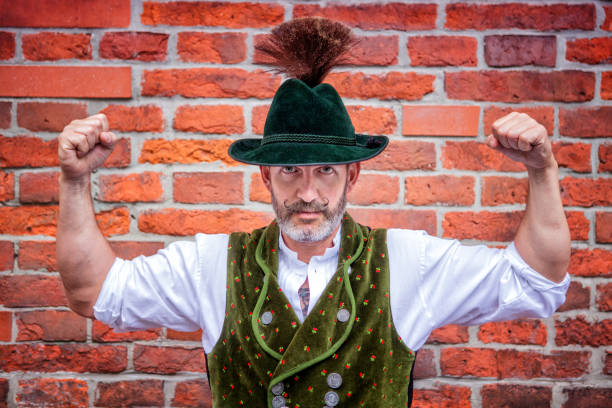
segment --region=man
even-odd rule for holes
[[[410,406],[414,355],[434,329],[449,323],[470,324],[532,316],[547,317],[562,303],[570,280],[565,272],[569,261],[569,232],[562,207],[557,177],[557,166],[545,128],[524,114],[511,113],[494,123],[489,146],[526,165],[529,177],[529,195],[526,212],[513,243],[506,250],[466,245],[407,230],[373,230],[355,223],[345,211],[346,197],[359,178],[360,162],[379,154],[387,145],[387,137],[356,135],[345,108],[335,89],[320,81],[354,42],[347,27],[322,19],[298,19],[279,26],[261,48],[294,77],[284,82],[276,93],[267,118],[263,139],[237,140],[228,151],[234,159],[260,166],[261,178],[271,194],[276,221],[251,233],[197,235],[194,242],[177,242],[153,256],[124,261],[117,258],[95,224],[89,185],[89,174],[107,158],[116,139],[103,114],[70,123],[59,136],[60,177],[60,215],[57,240],[57,259],[71,307],[82,315],[97,318],[122,331],[163,326],[179,330],[204,329],[203,341],[215,406],[319,407],[324,406]]]

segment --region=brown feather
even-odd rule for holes
[[[270,35],[265,37],[255,48],[271,57],[278,67],[274,70],[279,73],[283,73],[301,80],[311,87],[318,85],[332,68],[344,61],[343,56],[348,50],[358,42],[352,34],[349,28],[343,24],[322,18],[312,17],[305,17],[292,20],[282,24],[273,29]]]

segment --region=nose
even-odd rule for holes
[[[309,203],[320,198],[320,195],[316,183],[316,179],[310,171],[304,171],[298,182],[297,191],[297,197],[305,202]]]

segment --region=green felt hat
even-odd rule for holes
[[[342,61],[341,57],[355,42],[347,27],[339,23],[319,18],[303,18],[289,21],[275,28],[267,41],[255,47],[271,57],[281,67],[276,71],[286,73],[293,77],[284,82],[276,92],[266,119],[263,138],[248,138],[235,141],[229,148],[228,153],[235,160],[250,164],[275,166],[294,165],[336,164],[356,162],[372,158],[381,152],[388,144],[388,137],[356,134],[348,113],[338,93],[331,85],[320,83],[332,67]]]

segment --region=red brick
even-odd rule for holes
[[[568,70],[548,72],[526,71],[490,71],[472,71],[450,72],[445,73],[445,88],[448,98],[457,99],[514,103],[529,101],[582,102],[592,100],[594,96],[595,76],[593,72],[575,71]]]
[[[567,176],[563,178],[560,183],[561,189],[561,195],[564,205],[569,205],[586,207],[597,206],[608,206],[612,204],[612,196],[609,191],[612,191],[612,179],[603,178],[593,179],[581,179]]]
[[[400,188],[398,177],[376,174],[361,174],[357,183],[348,195],[348,203],[356,205],[389,204],[397,202]],[[371,193],[376,190],[376,194]]]
[[[234,68],[193,68],[190,69],[148,70],[143,73],[142,90],[142,96],[169,96],[180,95],[186,97],[251,98],[263,99],[272,97],[280,84],[280,77],[261,70],[250,71]]]
[[[211,203],[240,204],[244,203],[243,192],[243,173],[239,172],[190,172],[188,173],[178,172],[173,174],[173,198],[175,202],[194,203]]]
[[[612,212],[597,212],[595,221],[596,229],[596,242],[601,243],[612,243]]]
[[[376,36],[357,36],[359,42],[348,51],[344,60],[341,65],[366,66],[383,66],[396,65],[398,61],[399,45],[399,40],[397,36],[374,35]]]
[[[183,105],[178,107],[175,114],[174,123],[173,127],[178,130],[188,132],[198,132],[208,134],[224,134],[228,135],[233,134],[243,133],[245,128],[243,109],[241,106],[222,105],[212,105],[208,106],[204,105],[196,106]]]
[[[36,270],[57,271],[56,252],[56,245],[54,241],[22,241],[19,243],[18,264],[20,269],[27,270]]]
[[[433,389],[427,389],[415,388],[414,393],[413,406],[421,408],[471,408],[470,397],[471,399],[471,390],[469,387],[461,386],[454,386],[439,384]]]
[[[105,342],[130,342],[135,341],[158,340],[161,334],[161,329],[152,329],[144,331],[134,331],[118,333],[114,332],[109,326],[97,320],[93,320],[92,331],[92,341],[104,343]]]
[[[39,344],[0,345],[0,362],[5,372],[20,371],[51,372],[64,371],[102,373],[117,373],[125,370],[127,366],[127,349],[123,346],[93,346],[82,344],[67,344],[61,345]]]
[[[249,231],[267,225],[273,218],[272,213],[267,213],[236,209],[216,211],[173,209],[165,209],[154,211],[148,211],[138,216],[138,227],[141,232],[165,235],[190,236],[199,232],[212,234],[233,232],[238,228],[244,231]]]
[[[528,65],[554,67],[556,62],[556,36],[509,35],[492,35],[485,36],[484,49],[485,60],[488,66],[495,67],[523,66]]]
[[[24,206],[22,207],[0,207],[0,234],[23,235],[55,235],[57,226],[57,214],[58,210],[57,206]]]
[[[143,173],[120,175],[100,175],[98,179],[98,186],[99,192],[95,195],[97,200],[110,202],[159,202],[163,200],[163,189],[161,183],[161,173],[151,172],[143,172]]]
[[[394,111],[389,108],[380,108],[364,106],[359,106],[355,105],[346,107],[354,127],[357,134],[384,135],[394,134],[397,127],[397,122]]]
[[[0,66],[0,96],[11,97],[56,97],[79,98],[131,98],[131,67],[64,66]]]
[[[546,345],[547,337],[546,325],[539,320],[529,319],[520,319],[518,320],[499,322],[490,322],[480,326],[478,334],[478,339],[484,343],[520,344]]]
[[[37,311],[21,312],[16,314],[16,319],[18,330],[16,341],[85,341],[87,338],[87,320],[84,318],[70,311],[54,310],[39,310]]]
[[[204,380],[190,380],[177,383],[175,387],[174,396],[171,403],[171,407],[200,408],[212,408],[212,396],[209,384]]]
[[[397,99],[406,100],[420,100],[427,94],[432,93],[434,89],[433,84],[435,76],[426,74],[418,74],[410,72],[388,72],[382,75],[376,74],[366,74],[359,72],[337,72],[327,76],[325,82],[330,83],[338,92],[344,98],[356,98],[363,99],[376,98],[382,100],[393,100]]]
[[[53,61],[65,59],[92,60],[91,34],[73,34],[46,32],[32,34],[24,34],[22,37],[22,48],[25,59],[36,61]]]
[[[5,167],[40,167],[55,166],[59,165],[59,161],[57,157],[57,139],[47,141],[35,137],[25,136],[5,137],[0,134],[0,168]]]
[[[596,249],[572,249],[569,267],[568,268],[569,273],[576,276],[593,277],[612,277],[612,252],[604,249],[594,248]]]
[[[3,12],[0,16],[0,26],[21,27],[52,27],[85,28],[126,27],[130,24],[130,0],[92,0],[87,2],[87,7],[76,7],[72,0],[58,0],[51,2],[40,2],[36,0],[22,0],[17,2],[8,0],[0,0],[0,8]]]
[[[384,151],[376,157],[362,163],[362,168],[368,170],[434,170],[436,166],[436,159],[435,146],[432,142],[416,141],[418,140],[400,141],[392,140]]]
[[[512,112],[526,113],[546,128],[549,136],[552,136],[554,131],[554,108],[549,106],[525,107],[512,107],[507,108],[495,106],[490,106],[485,108],[484,113],[484,134],[488,135],[492,134],[492,124],[498,119]]]
[[[446,6],[446,19],[445,28],[453,30],[467,30],[508,29],[512,28],[543,31],[574,30],[591,30],[595,29],[596,13],[595,6],[591,4],[567,5],[562,4],[538,5],[514,3],[487,5],[482,4],[454,3]]]
[[[12,313],[5,311],[0,311],[0,341],[5,342],[10,342],[12,339]],[[2,400],[0,397],[0,404]],[[0,396],[2,394],[0,391]]]
[[[413,375],[414,379],[432,378],[437,376],[435,364],[435,358],[434,351],[430,349],[420,349],[417,353],[413,368]]]
[[[612,121],[612,106],[602,106],[594,108],[559,109],[559,132],[561,135],[575,137],[608,137],[612,136],[612,131],[609,125]]]
[[[522,218],[522,212],[510,211],[512,212],[493,212],[484,211],[480,212],[449,212],[445,214],[442,224],[443,231],[443,237],[459,239],[473,239],[485,241],[492,241],[509,242],[513,240],[519,225]]]
[[[511,384],[486,384],[481,388],[482,407],[519,407],[542,408],[550,408],[552,400],[552,388],[543,386],[530,386]]]
[[[14,199],[15,195],[14,180],[14,173],[0,171],[0,202],[10,201]]]
[[[8,402],[9,388],[9,384],[7,379],[2,378],[1,380],[0,378],[0,408],[6,408],[8,407],[7,400]]]
[[[16,48],[15,33],[2,31],[0,33],[0,60],[8,60],[14,58]]]
[[[10,102],[0,102],[0,128],[6,129],[10,127],[11,125],[12,107],[12,103]]]
[[[579,387],[581,388],[564,388],[563,392],[567,395],[567,399],[561,408],[580,408],[584,407],[595,408],[605,408],[609,407],[610,402],[612,399],[612,388]]]
[[[552,351],[550,354],[544,355],[537,352],[527,351],[521,351],[510,349],[502,349],[498,351],[497,359],[498,361],[498,378],[512,378],[527,379],[544,377],[549,378],[579,378],[588,373],[590,362],[590,351]]]
[[[601,144],[599,148],[598,154],[599,164],[598,168],[598,172],[602,173],[605,172],[612,172],[612,143],[608,144]]]
[[[243,2],[239,3],[219,2],[186,2],[182,1],[162,3],[148,1],[143,4],[143,13],[141,17],[141,23],[147,25],[208,26],[234,28],[241,28],[252,27],[256,28],[269,27],[279,24],[283,21],[285,11],[281,5],[260,3]]]
[[[480,106],[447,106],[440,105],[436,106],[403,106],[403,121],[402,134],[405,136],[478,136],[478,131],[480,110]],[[439,118],[444,118],[443,122]]]
[[[572,281],[566,294],[566,301],[557,310],[557,312],[563,312],[571,310],[588,309],[590,304],[590,288],[583,286],[581,282]]]
[[[114,235],[120,235],[129,233],[130,217],[129,210],[126,208],[113,208],[115,209],[100,212],[96,214],[96,221],[101,231],[106,237]]]
[[[603,37],[599,38],[581,38],[566,42],[566,60],[589,64],[593,65],[598,64],[609,64],[612,60],[612,37]]]
[[[432,235],[436,235],[436,215],[434,210],[404,210],[370,209],[358,209],[354,208],[349,211],[356,221],[364,225],[367,225],[373,228],[399,228],[419,230],[423,230]]]
[[[410,65],[415,66],[477,66],[477,39],[473,37],[463,36],[416,36],[408,38],[407,47],[410,60]]]
[[[165,125],[162,109],[158,106],[153,105],[133,106],[110,105],[101,111],[107,116],[110,129],[125,132],[163,132]]]
[[[454,376],[497,377],[497,370],[496,351],[492,349],[476,348],[446,348],[441,350],[440,361],[440,366],[442,375],[449,376]]]
[[[61,280],[58,276],[30,275],[4,275],[0,277],[0,304],[9,307],[29,307],[52,306],[68,306]]]
[[[447,141],[442,148],[442,159],[443,167],[449,169],[472,170],[478,171],[485,170],[492,170],[506,172],[520,172],[525,171],[525,166],[508,158],[503,154],[488,147],[485,143],[472,141],[460,142]]]
[[[253,134],[258,135],[263,135],[264,130],[265,122],[269,109],[270,105],[265,105],[261,106],[254,106],[252,109],[252,117],[251,121],[252,125],[252,130]]]
[[[600,94],[602,99],[604,99],[608,100],[612,99],[612,72],[602,72],[601,81],[601,85]]]
[[[414,205],[429,205],[433,204],[456,205],[470,205],[474,204],[475,195],[474,190],[474,178],[470,176],[459,176],[439,175],[437,176],[428,176],[406,177],[405,182],[405,190],[404,203]]]
[[[181,372],[205,372],[204,354],[202,348],[191,349],[178,347],[162,347],[135,345],[134,352],[134,369],[137,371],[154,374],[173,374]]]
[[[607,31],[612,31],[612,6],[605,6],[603,7],[605,14],[605,20],[602,24],[600,29]]]
[[[130,140],[127,138],[120,138],[116,143],[112,152],[105,161],[101,167],[108,168],[121,168],[129,166],[131,159],[131,149]]]
[[[192,341],[197,342],[202,342],[202,330],[200,329],[196,331],[190,332],[186,332],[176,331],[171,329],[167,329],[166,334],[166,338],[170,340]]]
[[[247,35],[244,33],[230,33],[232,32],[220,33],[182,32],[178,34],[177,47],[177,53],[182,61],[191,62],[205,62],[210,63],[233,64],[242,62],[246,59],[247,53],[246,39]]]
[[[124,381],[108,382],[101,382],[97,384],[95,406],[121,407],[144,406],[163,406],[164,402],[164,381],[160,380],[141,380]]]
[[[385,29],[406,31],[417,30],[430,30],[436,28],[437,6],[433,4],[409,4],[396,2],[387,4],[369,4],[365,3],[352,5],[332,5],[323,7],[318,5],[302,4],[296,4],[293,9],[293,17],[319,16],[342,22],[350,26],[366,30],[385,30]]]
[[[9,241],[0,241],[0,271],[12,271],[14,262],[14,250],[13,243]]]
[[[88,116],[87,107],[86,103],[65,103],[43,102],[23,102],[18,104],[17,109],[17,122],[20,127],[36,132],[44,131],[49,132],[61,132],[72,120],[84,118]]]
[[[597,300],[598,310],[606,312],[612,311],[612,283],[602,283],[597,285]]]
[[[53,405],[67,408],[89,406],[88,384],[85,380],[71,379],[37,378],[26,380],[19,380],[19,388],[16,393],[16,400],[20,406],[26,407],[48,406],[51,400]]]
[[[578,241],[587,241],[589,238],[590,222],[582,211],[566,211],[565,213],[568,225],[570,230],[571,240]]]
[[[487,176],[482,178],[482,189],[481,198],[483,206],[494,206],[506,204],[525,204],[528,192],[528,180],[525,178],[519,178],[500,176]]]
[[[183,164],[220,161],[224,164],[230,166],[240,164],[231,159],[227,153],[229,146],[233,140],[176,139],[172,140],[160,139],[151,139],[144,141],[139,159],[139,163],[163,164],[172,163],[183,163]]]
[[[167,46],[169,35],[161,33],[137,32],[105,32],[101,40],[99,52],[101,58],[106,59],[134,60],[141,61],[165,61],[167,54]]]
[[[603,370],[602,370],[604,375],[612,375],[612,352],[606,352],[605,360],[604,365],[605,363]]]
[[[555,343],[558,346],[577,345],[597,347],[604,346],[608,346],[612,344],[612,319],[605,319],[600,321],[590,322],[586,320],[585,316],[578,316],[574,319],[570,318],[562,321],[558,319],[555,323],[556,334]]]
[[[21,203],[57,203],[59,200],[59,172],[44,172],[42,173],[24,173],[19,177],[20,195],[19,199]]]
[[[433,330],[427,340],[427,344],[451,344],[464,343],[468,342],[469,338],[468,327],[452,324],[450,324]]]
[[[259,173],[255,173],[251,175],[249,200],[258,202],[271,203],[271,197],[269,192],[263,183],[263,182]]]
[[[165,246],[163,242],[145,241],[140,242],[130,241],[112,241],[110,244],[117,257],[124,259],[132,259],[141,255],[148,256],[153,255]]]
[[[556,160],[560,167],[565,167],[577,172],[590,173],[592,169],[591,164],[591,145],[583,143],[568,143],[556,142],[552,144],[553,152]]]

